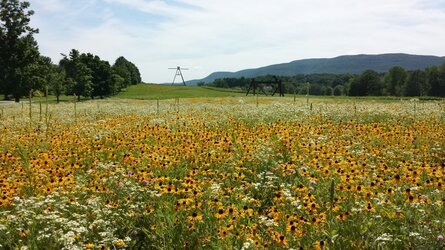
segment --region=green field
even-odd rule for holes
[[[200,98],[223,97],[232,97],[245,96],[245,92],[239,90],[208,87],[172,85],[148,84],[139,84],[130,86],[111,98],[116,99],[125,99],[148,100],[158,100],[181,98]],[[73,102],[73,96],[60,95],[60,103],[68,102]],[[33,103],[39,102],[46,103],[46,98],[44,97],[33,96]],[[48,95],[48,103],[55,103],[57,98],[53,95]],[[19,101],[24,102],[28,102],[28,97],[24,97]],[[82,97],[82,101],[90,100],[90,98]]]
[[[241,96],[246,94],[243,92],[239,92],[234,90],[195,86],[166,85],[150,84],[137,84],[129,87],[117,95],[115,98],[126,99],[137,99],[146,100],[163,99],[186,98],[209,97],[228,97]]]
[[[229,89],[204,86],[160,85],[162,84],[140,84],[136,85],[132,85],[122,91],[116,95],[111,97],[111,99],[158,100],[182,98],[202,98],[225,97],[241,97],[246,96],[245,91],[238,89]],[[364,102],[376,102],[413,101],[417,102],[432,101],[443,101],[443,98],[431,97],[419,97],[415,98],[409,97],[380,96],[376,97],[369,96],[361,97],[339,96],[315,96],[297,95],[286,93],[285,97],[296,99],[300,102],[315,103],[319,102],[326,103],[341,101]],[[73,96],[60,95],[60,103],[73,102]],[[32,101],[35,103],[41,102],[42,104],[46,102],[46,98],[42,97],[34,96]],[[53,95],[48,95],[48,103],[56,103],[56,97]],[[21,102],[27,103],[29,99],[26,97],[22,97]],[[85,101],[90,100],[90,97],[82,97],[80,101]],[[260,99],[267,97],[262,94],[259,94]],[[254,97],[251,93],[250,97]],[[278,94],[274,97],[278,98]]]

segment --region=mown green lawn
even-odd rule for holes
[[[241,97],[246,96],[244,91],[237,89],[228,89],[203,86],[162,85],[158,84],[139,84],[130,86],[111,98],[112,99],[126,99],[149,100],[157,100],[183,98],[201,98],[224,97]],[[308,102],[308,103],[320,101],[326,102],[337,101],[347,99],[358,103],[372,101],[384,102],[405,101],[417,102],[430,101],[443,101],[443,98],[427,97],[411,97],[375,96],[356,97],[344,96],[315,96],[297,95],[286,93],[285,96],[291,98],[295,98],[301,101],[302,99]],[[60,103],[75,101],[73,96],[60,95]],[[47,98],[43,97],[39,98],[35,96],[32,101],[45,103]],[[52,95],[48,95],[48,103],[56,103],[56,97]],[[19,100],[26,103],[29,99],[24,97]],[[81,100],[91,100],[87,97],[82,97]],[[260,98],[265,96],[260,93]],[[249,96],[253,96],[251,93]]]
[[[194,86],[165,85],[149,84],[139,84],[128,87],[113,98],[130,99],[142,99],[146,100],[155,99],[162,99],[185,98],[208,97],[221,97],[238,96],[242,96],[246,93],[227,89],[222,89],[206,87]]]

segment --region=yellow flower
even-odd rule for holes
[[[193,212],[192,215],[187,217],[190,222],[194,222],[201,221],[203,218],[204,217],[196,212]]]
[[[280,245],[287,246],[288,244],[287,238],[283,235],[278,233],[274,233],[274,240]]]
[[[242,217],[247,216],[253,216],[254,211],[253,210],[253,209],[248,207],[248,206],[245,205],[241,211],[240,209],[240,213]]]
[[[121,239],[117,239],[119,240],[116,240],[112,243],[117,247],[124,247],[126,246],[125,242]]]
[[[364,210],[370,212],[375,212],[376,211],[374,207],[373,207],[371,203],[368,203],[366,207],[365,206]]]
[[[337,215],[337,220],[342,221],[346,220],[349,215],[350,215],[348,211],[345,211],[347,212]]]
[[[95,245],[92,243],[88,243],[84,246],[88,249],[93,249]]]
[[[327,246],[326,242],[322,240],[321,241],[315,242],[314,245],[314,249],[320,250],[326,248]]]
[[[21,230],[19,233],[21,237],[26,237],[28,234],[29,233],[25,230]]]
[[[216,212],[214,216],[218,219],[220,219],[226,216],[227,216],[227,214],[222,207],[220,207],[217,212]]]

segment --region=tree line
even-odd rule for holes
[[[367,70],[359,74],[316,74],[288,76],[277,76],[282,82],[284,87],[285,93],[292,94],[331,95],[339,96],[343,95],[356,96],[400,96],[415,97],[420,96],[445,97],[445,61],[442,65],[429,67],[423,70],[419,70],[409,71],[400,66],[391,67],[387,73],[379,73],[373,70]],[[225,88],[237,88],[245,91],[249,86],[251,79],[242,77],[240,78],[227,78],[217,79],[207,85],[211,86]],[[259,81],[270,80],[272,76],[268,75],[254,78]],[[198,85],[204,85],[203,82]]]
[[[10,0],[1,0],[0,5],[0,92],[6,100],[12,97],[17,103],[23,96],[27,96],[33,91],[39,91],[44,93],[48,91],[56,96],[58,103],[61,94],[74,95],[80,100],[81,96],[87,98],[101,98],[113,95],[130,85],[141,83],[140,73],[135,64],[122,57],[117,58],[113,65],[97,56],[90,53],[81,53],[73,48],[68,55],[64,55],[58,64],[54,64],[49,57],[41,55],[34,37],[39,31],[29,25],[30,19],[35,12],[29,9],[30,5],[28,1]]]

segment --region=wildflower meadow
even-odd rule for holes
[[[0,249],[400,249],[445,249],[445,101],[348,99],[336,98],[221,97],[165,100],[133,100],[115,99],[43,105],[36,102],[31,105],[25,103],[0,105]]]

